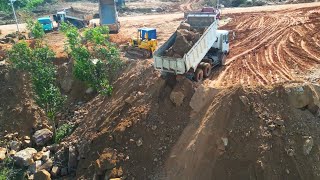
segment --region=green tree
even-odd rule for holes
[[[48,118],[52,124],[54,129],[54,135],[56,131],[55,118],[57,113],[61,108],[64,104],[65,98],[61,93],[59,89],[56,85],[56,70],[52,62],[54,57],[54,52],[46,46],[39,43],[37,45],[33,50],[28,46],[26,42],[20,42],[15,44],[9,52],[9,59],[13,67],[31,74],[32,89],[34,93],[34,99],[38,106],[42,108],[45,112]]]
[[[107,26],[102,26],[94,28],[86,29],[83,36],[79,35],[78,29],[71,25],[63,23],[61,29],[65,34],[67,38],[67,50],[69,54],[70,54],[74,61],[73,73],[76,78],[86,83],[90,87],[96,90],[102,94],[106,94],[110,95],[112,91],[112,87],[110,84],[110,80],[116,71],[121,67],[122,63],[120,59],[119,51],[116,46],[112,44],[108,41],[109,35],[109,30]],[[90,42],[90,48],[87,43],[87,42]]]
[[[42,39],[45,35],[45,33],[43,29],[42,24],[37,21],[34,21],[30,19],[28,19],[27,22],[27,28],[35,39]]]

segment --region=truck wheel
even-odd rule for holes
[[[221,60],[220,61],[222,66],[224,66],[226,62],[226,56],[223,52],[223,54],[221,54],[220,58]]]
[[[203,70],[203,77],[206,78],[210,76],[211,72],[211,65],[209,63],[205,63],[202,68]]]
[[[203,80],[203,70],[199,68],[197,68],[194,75],[194,80],[197,82],[199,82]]]

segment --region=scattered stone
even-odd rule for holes
[[[7,149],[5,148],[0,147],[0,161],[3,161],[6,157],[6,155]]]
[[[65,167],[61,169],[61,176],[66,176],[68,173],[68,169],[69,168]]]
[[[9,153],[9,156],[13,156],[17,153],[16,152],[15,150],[11,150]]]
[[[58,166],[53,166],[51,171],[51,175],[54,177],[57,177],[59,173],[60,170]]]
[[[33,174],[36,173],[42,164],[41,160],[38,160],[36,161],[29,166],[28,171],[29,171]]]
[[[276,128],[275,124],[271,123],[273,124],[269,124],[268,127],[268,129],[272,131],[275,130],[275,126]]]
[[[305,155],[309,155],[311,151],[314,144],[313,139],[310,135],[309,137],[306,137],[303,147],[303,154]]]
[[[170,95],[170,100],[177,106],[181,106],[185,97],[184,93],[181,91],[172,91]]]
[[[157,129],[157,126],[155,125],[154,124],[151,128],[153,131]]]
[[[18,141],[11,141],[9,144],[10,149],[12,150],[19,151],[21,147],[21,143]]]
[[[143,145],[143,141],[142,138],[140,138],[136,141],[136,145],[139,147]]]
[[[51,176],[49,172],[45,170],[42,170],[38,171],[38,172],[34,174],[34,180],[51,180]]]
[[[122,167],[119,167],[118,171],[118,175],[119,177],[123,176],[123,171]]]
[[[32,139],[28,136],[24,136],[24,140],[29,140]]]
[[[250,111],[250,103],[249,99],[245,96],[239,96],[239,98],[244,105],[246,110],[249,111]]]
[[[44,169],[48,171],[50,171],[53,165],[53,162],[50,158],[48,161],[43,164],[39,167],[39,170],[43,170]]]
[[[43,155],[43,153],[44,152],[40,151],[36,153],[36,155],[35,153],[33,157],[35,161],[42,159]]]
[[[26,147],[31,146],[31,140],[23,140],[23,145]]]
[[[274,120],[274,123],[280,126],[283,126],[284,124],[284,120],[283,120],[279,118],[278,118]]]
[[[228,145],[228,138],[226,138],[222,137],[221,139],[225,147],[226,146]]]
[[[19,166],[21,167],[26,166],[28,166],[33,163],[33,154],[37,153],[37,151],[33,148],[28,148],[24,149],[16,153],[13,157],[14,162]]]
[[[91,87],[90,87],[84,92],[87,94],[92,94],[94,91],[95,90]]]
[[[154,158],[154,162],[157,162],[159,160],[156,158]]]
[[[35,143],[39,146],[45,145],[46,143],[52,139],[53,135],[53,134],[49,129],[45,128],[46,129],[43,129],[36,131],[34,135],[33,134],[33,139]]]
[[[288,156],[292,156],[291,157],[294,155],[294,150],[290,148],[290,149],[287,150],[287,152]]]
[[[32,175],[28,175],[28,180],[34,180],[34,174],[30,174]]]
[[[77,155],[76,148],[74,146],[70,146],[69,149],[68,167],[69,173],[75,172],[77,167]]]
[[[45,161],[49,160],[50,156],[50,150],[43,152],[42,161],[47,162]]]
[[[108,180],[121,180],[121,178],[111,178]]]

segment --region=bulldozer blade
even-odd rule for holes
[[[128,54],[134,57],[139,58],[150,58],[150,52],[148,50],[139,48],[131,47],[129,47],[127,51],[127,55]]]

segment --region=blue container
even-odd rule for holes
[[[156,30],[155,28],[139,28],[138,30],[141,32],[142,40],[146,39],[145,38],[145,34],[148,33],[148,40],[155,39],[157,39],[157,35]]]

